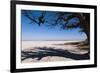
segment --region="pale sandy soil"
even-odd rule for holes
[[[46,42],[42,41],[22,41],[22,51],[39,51],[39,50],[35,48],[37,47],[53,47],[55,49],[60,49],[67,50],[72,53],[79,54],[84,54],[88,52],[87,50],[79,50],[77,46],[78,45],[69,45],[71,44],[67,45],[53,45],[56,44],[62,44],[68,42],[66,43],[73,42],[77,42],[75,41],[44,41]],[[47,62],[60,61],[69,61],[74,60],[70,58],[66,58],[57,56],[51,56],[53,57],[49,56],[46,56],[48,57],[43,57],[43,58],[39,60],[37,58],[31,59],[33,58],[28,58],[22,61],[22,63],[28,63],[41,62]]]
[[[49,57],[45,57],[40,60],[35,59],[37,58],[34,59],[30,58],[23,61],[21,62],[24,63],[29,63],[42,62],[49,62],[62,61],[72,61],[74,59],[72,59],[61,57],[53,56],[55,57],[47,56]]]

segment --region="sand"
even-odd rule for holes
[[[77,45],[70,45],[72,44],[66,45],[54,45],[57,44],[62,44],[72,42],[77,42],[75,41],[22,41],[22,51],[26,52],[30,51],[34,52],[38,52],[40,50],[36,48],[39,47],[53,47],[51,48],[56,49],[60,50],[58,49],[67,50],[69,52],[77,54],[84,54],[88,52],[87,50],[82,50],[78,49]],[[37,59],[39,58],[28,58],[22,61],[22,63],[29,63],[42,62],[47,62],[60,61],[71,61],[75,59],[61,57],[57,56],[47,56],[45,57],[44,57],[39,60]]]

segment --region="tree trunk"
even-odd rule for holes
[[[90,33],[88,32],[86,33],[87,37],[87,41],[90,42]]]

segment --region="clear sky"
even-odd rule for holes
[[[37,25],[39,24],[34,23],[30,24],[30,20],[27,18],[22,14],[21,15],[21,23],[22,33],[21,31],[22,35],[22,40],[82,40],[86,39],[86,35],[83,33],[79,32],[79,28],[68,30],[64,30],[58,27],[55,28],[51,28],[47,26],[46,25],[45,27],[46,23],[40,26]],[[39,15],[39,11],[34,11],[35,15],[38,16]],[[46,18],[52,17],[53,19],[53,14],[51,17],[51,15],[47,15],[49,16],[46,16]],[[48,12],[49,14],[51,13],[49,12]]]

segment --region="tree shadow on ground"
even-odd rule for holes
[[[59,49],[55,49],[51,47],[47,48],[48,47],[41,47],[43,48],[39,47],[37,49],[39,50],[35,51],[21,51],[21,59],[22,61],[29,58],[35,59],[36,57],[38,61],[39,60],[40,60],[45,57],[50,56],[56,56],[60,57],[69,58],[76,60],[85,60],[90,59],[90,53],[89,52],[85,54],[78,54],[72,53],[67,50]]]

